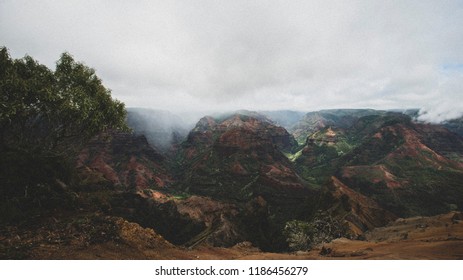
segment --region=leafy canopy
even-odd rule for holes
[[[128,130],[125,122],[126,113],[124,104],[112,98],[110,90],[104,87],[101,80],[97,77],[94,70],[75,60],[69,53],[63,53],[57,63],[54,72],[29,56],[19,59],[12,59],[5,47],[0,47],[0,152],[1,156],[0,161],[0,181],[1,187],[16,185],[29,185],[39,183],[44,176],[55,177],[60,173],[59,168],[65,161],[72,161],[85,142],[99,133],[108,130]]]
[[[1,148],[21,148],[31,151],[49,150],[66,151],[102,131],[110,129],[127,129],[125,122],[126,113],[124,104],[111,98],[111,92],[104,87],[100,79],[95,75],[95,71],[81,63],[75,61],[69,53],[63,53],[58,61],[54,72],[39,63],[29,56],[15,60],[11,59],[6,48],[0,48],[0,92],[2,97],[0,101],[0,122],[2,134]]]
[[[7,49],[3,47],[0,51],[0,124],[2,136],[0,145],[2,149],[23,149],[36,152],[45,150],[66,151],[102,131],[110,129],[127,129],[125,122],[126,113],[124,104],[111,98],[110,91],[104,87],[100,79],[95,75],[95,71],[81,63],[75,61],[71,55],[67,53],[62,54],[56,65],[56,70],[52,71],[29,56],[13,60],[9,55]]]

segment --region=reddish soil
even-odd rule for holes
[[[0,243],[3,253],[2,258],[55,259],[463,259],[463,214],[458,212],[452,212],[447,214],[433,217],[419,217],[407,219],[399,219],[386,227],[376,229],[366,234],[366,241],[342,239],[337,239],[329,243],[320,245],[308,252],[282,253],[269,253],[260,251],[247,242],[240,243],[231,248],[224,248],[205,246],[198,247],[194,249],[188,249],[172,245],[150,229],[144,229],[136,224],[128,222],[120,218],[108,217],[100,218],[101,226],[97,228],[100,232],[97,239],[87,237],[88,233],[82,233],[72,228],[76,225],[62,227],[61,222],[55,219],[49,225],[38,228],[33,232],[10,228],[0,234]],[[101,234],[110,227],[114,233],[106,235]],[[82,229],[90,230],[92,225],[81,224]]]
[[[398,188],[402,187],[402,185],[392,173],[383,165],[360,165],[358,166],[347,166],[343,168],[342,172],[342,178],[350,178],[354,177],[361,176],[369,178],[372,183],[376,183],[383,182],[387,187],[391,189]]]

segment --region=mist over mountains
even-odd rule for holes
[[[317,111],[326,108],[374,108],[383,110],[397,108],[421,108],[422,120],[437,123],[462,116],[463,59],[461,31],[458,27],[463,25],[461,1],[447,1],[437,4],[433,1],[406,1],[401,3],[376,1],[346,3],[342,1],[254,1],[236,0],[231,3],[224,1],[201,1],[201,5],[184,1],[124,3],[66,1],[61,3],[48,0],[35,2],[4,0],[0,4],[0,38],[16,58],[28,53],[49,67],[54,66],[58,54],[66,50],[93,66],[115,96],[129,107],[148,107],[180,113],[184,111],[205,111],[213,109],[222,112],[242,109],[255,110],[272,110]]]
[[[0,95],[0,258],[16,259],[109,258],[121,259],[276,258],[370,258],[463,258],[463,35],[463,2],[415,0],[399,1],[285,1],[281,0],[111,1],[1,0],[0,5]]]
[[[82,155],[79,165],[86,168],[86,178],[100,178],[105,184],[117,182],[119,188],[136,191],[139,196],[119,198],[112,202],[118,215],[147,227],[153,228],[174,244],[228,246],[247,240],[265,251],[283,251],[293,248],[307,248],[322,240],[326,242],[339,237],[362,238],[367,232],[386,225],[399,217],[432,216],[463,208],[463,138],[458,133],[458,126],[450,127],[454,132],[441,125],[424,123],[417,120],[418,110],[333,109],[306,113],[291,111],[256,112],[243,110],[201,117],[188,132],[180,117],[164,111],[130,108],[128,118],[137,137],[126,149],[131,154],[128,158],[121,149],[107,148],[96,158],[99,142],[90,145],[90,150]],[[299,234],[303,227],[312,227],[315,221],[317,232],[305,246],[291,239],[290,228]],[[107,145],[127,142],[130,136],[113,135]],[[146,150],[146,140],[151,144],[153,152]],[[331,230],[326,232],[323,225],[329,226]],[[167,221],[176,229],[174,233]]]
[[[62,180],[53,183],[62,196],[76,193],[75,204],[79,211],[67,210],[66,215],[51,228],[43,227],[39,229],[45,240],[52,233],[72,241],[71,234],[98,246],[97,251],[104,255],[114,249],[103,247],[114,243],[129,248],[162,248],[164,253],[155,250],[157,258],[185,250],[201,250],[205,248],[236,250],[237,254],[246,254],[247,250],[285,253],[297,251],[318,252],[322,256],[338,256],[321,245],[336,249],[336,240],[344,240],[343,247],[361,243],[370,248],[379,240],[388,246],[401,242],[417,242],[417,248],[421,248],[421,229],[427,230],[432,242],[457,242],[463,198],[463,138],[461,134],[461,118],[438,125],[422,122],[417,119],[420,110],[331,109],[305,113],[290,110],[257,112],[244,110],[207,115],[194,120],[165,111],[136,108],[128,108],[127,121],[133,132],[107,131],[92,139],[79,153],[74,167],[78,178],[70,190]],[[84,243],[69,246],[71,252],[79,252],[76,248],[96,248]],[[375,256],[376,251],[362,250],[360,256]],[[41,236],[30,244],[44,243]],[[452,226],[443,224],[442,220],[451,220]],[[30,252],[22,252],[26,258],[32,256]],[[33,250],[35,256],[42,256],[40,252]],[[11,229],[11,234],[24,234]],[[403,228],[402,223],[415,229]],[[72,225],[65,225],[71,219]],[[12,244],[19,244],[11,238]]]
[[[186,119],[167,111],[138,108],[127,108],[127,123],[133,130],[135,134],[145,136],[150,144],[158,148],[163,151],[166,151],[173,145],[180,142],[194,126],[194,122],[190,119]]]
[[[255,116],[260,115],[265,116],[274,123],[285,128],[301,141],[305,141],[305,136],[298,137],[298,131],[302,130],[307,133],[307,129],[315,129],[323,126],[336,124],[337,126],[346,127],[350,126],[355,119],[363,116],[379,114],[384,115],[389,112],[400,113],[409,116],[416,121],[426,123],[431,122],[427,119],[423,118],[420,109],[403,109],[385,110],[363,109],[332,109],[310,112],[294,111],[290,110],[256,111],[243,110],[224,112],[217,112],[211,111],[207,113],[195,112],[187,112],[175,113],[165,110],[161,110],[145,108],[128,108],[127,122],[135,134],[145,136],[150,144],[155,147],[164,152],[170,149],[172,145],[178,144],[185,139],[188,133],[202,116],[209,115],[217,117],[225,117],[236,113]],[[451,131],[463,135],[463,121],[461,117],[432,123],[441,124]]]

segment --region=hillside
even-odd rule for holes
[[[365,259],[398,260],[411,259],[420,260],[429,259],[438,260],[459,259],[463,258],[463,231],[462,212],[453,212],[448,214],[430,217],[421,217],[397,220],[386,227],[378,228],[367,235],[364,240],[351,240],[343,238],[316,247],[309,252],[277,253],[263,252],[248,242],[243,242],[229,248],[205,246],[200,246],[193,249],[188,249],[172,245],[152,230],[142,228],[136,224],[127,222],[120,218],[98,217],[91,219],[86,223],[74,224],[67,227],[64,220],[56,220],[50,223],[28,230],[17,228],[9,228],[8,234],[2,233],[2,241],[0,245],[9,244],[8,248],[4,246],[0,252],[0,258],[31,259],[126,259],[205,260],[236,259],[277,260],[292,259],[305,260],[342,260],[349,259],[360,260]],[[98,223],[99,236],[88,234],[88,230],[95,227],[88,222]]]
[[[344,122],[324,124],[315,132],[309,131],[306,144],[294,161],[304,178],[321,183],[334,175],[347,186],[375,200],[383,207],[398,216],[433,215],[461,208],[463,171],[461,161],[463,157],[463,143],[461,137],[438,125],[415,123],[405,115],[394,113],[380,114],[361,117],[348,126]]]
[[[1,246],[6,252],[3,258],[168,258],[268,258],[272,259],[381,258],[456,258],[460,255],[461,237],[457,218],[449,229],[444,222],[431,222],[449,218],[444,213],[463,209],[463,138],[442,125],[418,123],[406,113],[369,110],[329,110],[308,113],[297,121],[299,114],[285,111],[275,113],[277,120],[272,120],[272,114],[243,111],[201,118],[191,130],[159,150],[153,141],[175,132],[175,118],[168,126],[173,129],[152,134],[152,142],[143,135],[144,131],[166,121],[158,113],[145,110],[139,125],[134,117],[138,110],[130,112],[134,133],[111,131],[95,136],[78,154],[75,165],[78,177],[70,184],[57,181],[58,190],[54,190],[41,204],[66,198],[66,208],[58,202],[45,209],[21,210],[22,223],[17,224],[10,221],[2,232]],[[425,224],[430,247],[422,245],[424,235],[415,233],[414,223]],[[455,248],[446,254],[435,255],[430,248],[443,248],[450,245]],[[424,222],[411,217],[441,215]],[[44,219],[28,225],[33,215],[41,215]],[[405,253],[400,246],[407,246],[416,252]],[[289,132],[279,124],[293,125]],[[404,217],[410,227],[400,227]],[[307,251],[299,254],[285,253],[295,250]],[[453,238],[440,238],[449,233]],[[59,248],[70,249],[66,254]],[[35,232],[38,238],[31,239]]]
[[[243,215],[240,222],[246,226],[243,230],[248,233],[251,239],[268,249],[280,247],[284,247],[282,240],[282,229],[286,221],[292,218],[308,216],[312,213],[307,209],[312,207],[309,202],[316,196],[316,191],[305,183],[294,171],[291,163],[282,152],[292,150],[295,146],[295,142],[291,135],[283,128],[275,125],[263,116],[234,114],[229,116],[218,119],[207,117],[202,118],[190,133],[180,149],[178,157],[179,164],[178,168],[181,172],[181,188],[186,192],[200,195],[235,204]]]

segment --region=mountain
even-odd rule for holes
[[[342,179],[349,185],[355,185],[361,192],[375,197],[380,204],[398,215],[407,217],[419,215],[433,215],[447,212],[456,208],[462,207],[463,191],[461,183],[463,179],[463,164],[455,159],[461,160],[463,155],[463,143],[461,138],[449,133],[447,139],[454,143],[454,146],[446,147],[444,152],[438,144],[433,146],[426,142],[430,135],[442,128],[431,125],[422,125],[411,123],[398,123],[385,126],[373,134],[354,150],[352,154],[345,157],[345,162],[340,172]],[[454,160],[446,156],[447,152],[455,155]]]
[[[116,133],[96,140],[80,155],[79,165],[86,182],[110,182],[118,188],[138,193],[113,199],[113,209],[118,209],[116,215],[154,229],[174,244],[195,244],[204,243],[229,246],[248,239],[265,250],[281,250],[285,248],[283,229],[291,220],[310,221],[319,209],[343,223],[345,236],[360,237],[377,227],[384,226],[399,217],[439,214],[462,208],[463,190],[460,183],[463,179],[463,139],[440,125],[417,123],[408,115],[397,112],[366,110],[329,110],[307,114],[295,127],[294,134],[306,138],[303,145],[299,146],[291,134],[268,117],[257,112],[239,111],[214,117],[207,116],[200,119],[174,154],[163,155],[149,145],[143,136]]]
[[[289,130],[299,143],[304,143],[308,135],[322,128],[334,125],[339,128],[349,128],[355,121],[361,117],[372,115],[386,114],[388,112],[369,109],[332,109],[330,110],[323,110],[314,112],[310,112],[303,116],[301,120],[292,127]]]
[[[220,118],[205,117],[200,120],[182,145],[178,158],[182,184],[184,191],[237,205],[243,213],[242,222],[248,225],[245,229],[252,240],[264,248],[275,250],[278,246],[283,247],[282,236],[282,228],[289,219],[303,218],[311,215],[310,209],[315,206],[310,202],[317,197],[317,191],[298,176],[290,162],[283,152],[289,152],[297,146],[295,140],[284,128],[277,126],[264,116],[257,114],[234,114]]]
[[[147,140],[143,135],[139,136],[130,133],[114,132],[110,132],[101,134],[89,142],[85,148],[81,151],[78,157],[76,166],[83,185],[90,185],[96,188],[97,187],[115,188],[130,191],[141,191],[146,189],[165,188],[170,186],[174,180],[168,169],[168,164],[166,158],[154,148],[148,144]]]
[[[77,178],[69,186],[59,180],[49,186],[42,186],[38,198],[31,200],[31,207],[43,208],[42,204],[50,205],[46,209],[47,212],[22,212],[20,205],[10,198],[0,206],[10,215],[9,223],[19,216],[28,221],[41,214],[43,218],[36,225],[30,222],[22,223],[18,228],[8,227],[6,239],[0,239],[1,248],[11,252],[10,244],[2,245],[1,240],[6,240],[17,247],[20,242],[14,236],[21,236],[25,241],[32,231],[40,232],[40,237],[34,247],[53,237],[68,243],[72,235],[81,236],[83,241],[78,246],[86,246],[89,241],[93,251],[101,243],[109,250],[121,245],[126,251],[128,246],[152,246],[174,252],[177,257],[185,253],[182,250],[202,251],[205,247],[218,252],[311,250],[322,256],[337,255],[338,241],[342,237],[357,241],[346,241],[349,246],[360,244],[358,240],[366,240],[364,244],[371,246],[370,239],[396,240],[396,234],[390,231],[400,228],[400,221],[413,221],[414,217],[449,213],[463,208],[463,137],[447,128],[446,124],[428,124],[417,121],[413,111],[327,110],[307,113],[298,120],[300,113],[290,111],[268,113],[244,111],[202,117],[188,132],[182,131],[183,121],[168,113],[138,109],[128,112],[134,133],[109,131],[94,138],[83,148],[76,159]],[[439,224],[439,232],[454,233]],[[399,243],[408,236],[401,229]],[[231,251],[225,251],[210,246],[229,247]],[[151,132],[152,142],[142,134]],[[21,256],[27,256],[27,244]],[[279,125],[292,126],[290,131]],[[157,147],[164,141],[164,150]],[[319,243],[328,244],[324,250]]]
[[[330,176],[335,176],[345,185],[357,192],[376,201],[381,207],[400,217],[408,217],[418,215],[433,215],[447,212],[462,207],[463,197],[463,164],[463,139],[439,125],[417,123],[405,114],[380,112],[375,115],[368,115],[352,120],[350,127],[344,120],[337,121],[332,117],[328,122],[318,123],[318,127],[310,131],[305,145],[296,158],[295,162],[301,175],[307,180],[322,183],[330,180]]]
[[[290,152],[297,146],[292,136],[283,128],[275,125],[265,116],[252,112],[243,112],[217,118],[205,117],[200,120],[179,148],[175,158],[170,158],[149,145],[145,137],[132,134],[115,132],[98,136],[81,152],[77,164],[84,185],[91,185],[95,189],[106,188],[125,191],[108,195],[109,213],[154,229],[174,244],[190,246],[200,243],[225,246],[230,246],[249,239],[262,248],[269,250],[280,250],[285,247],[282,229],[289,218],[310,216],[312,206],[309,202],[315,198],[317,192],[306,184],[294,171],[291,163],[282,151]],[[256,219],[259,223],[252,223]]]
[[[293,138],[284,128],[276,126],[264,117],[258,118],[251,116],[239,114],[234,115],[221,119],[215,119],[211,117],[205,117],[201,119],[190,133],[182,147],[181,157],[183,172],[185,176],[184,183],[190,191],[204,195],[226,199],[234,199],[240,201],[246,200],[250,198],[268,194],[268,190],[276,191],[292,189],[299,191],[305,190],[304,184],[292,169],[291,164],[282,151],[291,151],[296,144]]]
[[[461,136],[463,136],[463,117],[461,117],[459,118],[445,121],[442,125],[452,132],[456,133]]]
[[[336,217],[345,223],[347,230],[346,234],[352,238],[359,238],[366,232],[375,228],[384,226],[397,219],[395,215],[381,207],[374,199],[355,191],[347,186],[334,176],[332,176],[327,186],[328,192],[332,199],[325,205],[328,207],[327,211],[334,217]]]

